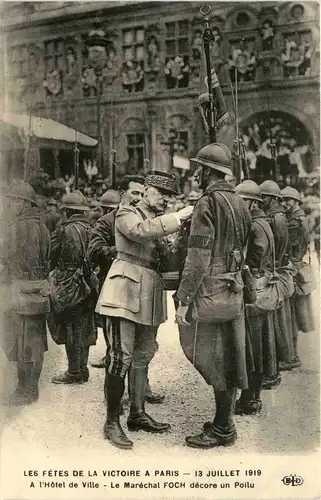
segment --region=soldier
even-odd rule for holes
[[[264,368],[264,349],[267,356],[265,367],[268,376],[277,375],[277,365],[275,345],[275,336],[272,313],[268,311],[254,311],[254,307],[250,303],[246,307],[246,327],[248,355],[247,354],[248,389],[243,389],[240,399],[236,400],[235,414],[254,414],[260,412],[262,405],[260,394]],[[247,180],[236,186],[236,191],[245,201],[251,213],[252,223],[247,247],[246,262],[253,276],[259,281],[270,275],[269,271],[272,267],[273,249],[274,241],[273,234],[261,206],[263,202],[259,186],[251,180]]]
[[[106,279],[96,307],[97,312],[109,317],[113,327],[108,330],[108,339],[111,347],[109,368],[107,374],[107,419],[104,426],[105,437],[115,446],[126,449],[132,448],[133,444],[124,433],[119,421],[120,402],[124,392],[124,379],[131,364],[130,389],[130,412],[127,422],[129,430],[142,430],[155,433],[165,432],[170,428],[169,424],[156,421],[145,412],[145,396],[148,366],[156,351],[156,337],[158,326],[167,319],[166,300],[162,279],[157,271],[158,256],[155,251],[157,239],[175,232],[179,229],[181,221],[189,217],[193,207],[187,207],[174,214],[159,215],[165,211],[170,194],[176,193],[175,179],[170,174],[155,171],[146,175],[144,197],[135,207],[128,205],[121,206],[116,215],[115,229],[117,256],[113,262]]]
[[[61,215],[58,209],[58,203],[55,199],[51,198],[47,203],[45,220],[46,218],[46,225],[51,235],[53,233],[59,223],[61,219]]]
[[[309,249],[309,243],[310,237],[308,221],[303,210],[299,205],[301,202],[299,191],[289,186],[281,191],[284,200],[283,204],[287,217],[289,233],[289,254],[292,262],[297,270],[297,274],[294,279],[296,284],[296,292],[293,299],[289,298],[292,307],[292,311],[295,315],[299,329],[304,332],[312,331],[314,328],[311,301],[311,286],[308,285],[309,289],[306,289],[307,283],[301,283],[302,274],[301,270],[304,266],[303,259]],[[298,329],[293,327],[293,339],[295,356],[291,364],[284,367],[289,370],[293,365],[296,367],[301,365],[297,351]]]
[[[205,425],[202,433],[186,437],[186,444],[192,447],[205,449],[220,446],[232,445],[237,438],[233,417],[236,393],[237,388],[243,389],[247,388],[244,315],[243,308],[233,321],[211,322],[205,323],[200,319],[194,324],[188,323],[190,312],[199,296],[199,289],[204,277],[224,276],[235,270],[241,261],[241,248],[235,251],[236,246],[244,247],[250,229],[251,219],[250,213],[243,200],[233,192],[233,188],[224,180],[225,175],[232,175],[230,166],[232,158],[231,153],[226,144],[214,143],[202,148],[192,160],[200,166],[196,174],[200,177],[200,188],[204,190],[204,194],[197,203],[192,218],[190,236],[188,242],[188,250],[181,282],[177,294],[179,305],[176,315],[180,328],[180,341],[185,354],[205,380],[214,390],[216,405],[216,414],[213,422]]]
[[[88,219],[89,223],[92,227],[96,224],[97,220],[101,217],[102,213],[101,207],[100,203],[96,200],[91,200],[89,206],[90,204],[90,209],[88,213]]]
[[[4,324],[3,349],[8,359],[17,362],[18,374],[18,385],[9,402],[14,405],[28,404],[38,400],[39,396],[38,384],[43,365],[44,353],[47,349],[46,322],[46,314],[49,310],[49,284],[46,279],[49,268],[50,242],[50,235],[45,225],[40,222],[40,215],[35,192],[29,184],[24,182],[19,182],[10,189],[7,195],[10,201],[9,207],[12,217],[10,229],[7,233],[6,243],[1,250],[4,268],[1,275],[6,275],[5,284],[13,290],[20,286],[20,291],[17,295],[13,294],[14,307],[10,310],[5,311],[3,317]],[[32,301],[36,291],[45,295],[42,285],[47,288],[47,298],[37,305]],[[23,295],[27,302],[25,310],[21,310],[19,295],[31,285],[33,293]]]
[[[286,268],[289,262],[287,251],[289,238],[288,233],[287,221],[282,203],[282,198],[281,191],[277,183],[271,180],[266,180],[259,186],[262,194],[263,202],[263,208],[266,214],[273,233],[275,244],[275,262],[277,273],[287,281],[286,289],[283,299],[283,305],[274,314],[274,319],[278,362],[292,362],[294,356],[294,352],[292,336],[292,318],[289,299],[288,297],[293,279],[289,274]],[[265,377],[261,387],[265,389],[270,389],[277,386],[281,383],[281,377],[279,373],[274,379]]]
[[[90,260],[95,266],[99,266],[99,285],[101,289],[113,260],[117,253],[115,243],[115,219],[117,210],[120,203],[120,195],[118,191],[110,189],[103,194],[100,199],[100,204],[102,208],[103,214],[97,221],[91,233],[88,248],[88,255]],[[106,346],[108,346],[106,323],[102,317],[102,327]],[[100,363],[92,364],[92,366],[99,368],[105,368],[106,356],[104,356]]]
[[[95,346],[97,335],[94,323],[94,305],[95,295],[91,294],[76,305],[57,314],[53,312],[50,318],[49,327],[52,335],[57,344],[65,344],[68,361],[68,371],[52,378],[52,383],[59,384],[77,384],[88,381],[89,377],[88,362],[90,344]],[[90,270],[84,267],[84,261],[88,245],[91,228],[85,214],[89,209],[88,202],[82,193],[77,190],[63,196],[61,208],[65,209],[66,222],[60,225],[52,235],[51,266],[55,271],[55,278],[59,288],[59,283],[71,280],[77,270],[82,270],[89,284]]]

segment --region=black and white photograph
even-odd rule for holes
[[[317,1],[68,1],[9,1],[0,1],[0,401],[0,500],[265,500],[321,498],[320,445],[320,7]]]

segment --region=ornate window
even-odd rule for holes
[[[65,62],[64,41],[62,39],[49,41],[45,43],[45,65],[46,71],[52,71],[53,69],[57,69],[61,71],[65,70]]]
[[[138,172],[139,170],[143,169],[145,152],[145,134],[141,133],[126,134],[127,147],[128,163],[127,169],[128,173],[134,172]]]
[[[122,68],[122,73],[123,87],[126,92],[136,92],[144,90],[144,74],[145,40],[144,42],[145,35],[143,27],[138,27],[133,29],[127,29],[123,31],[123,44],[122,42],[124,61]]]
[[[20,46],[17,46],[12,48],[9,54],[10,73],[13,78],[18,77],[16,78],[26,77],[28,74],[28,68],[29,56],[27,48],[24,44]]]
[[[189,41],[189,22],[185,20],[174,22],[170,22],[166,23],[166,33],[165,37],[166,57],[165,68],[164,70],[168,89],[188,87],[189,83],[189,76],[190,72],[189,61],[190,46]]]

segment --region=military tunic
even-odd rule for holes
[[[304,212],[300,207],[295,210],[287,213],[288,226],[289,232],[289,254],[292,261],[298,270],[301,266],[304,258],[308,250],[309,246],[310,233],[307,219]],[[313,314],[311,300],[311,294],[303,295],[295,294],[293,301],[293,307],[299,331],[306,332],[312,331],[314,328]],[[297,339],[295,335],[297,332],[294,331],[294,335],[293,339],[296,345]]]
[[[246,305],[247,357],[248,373],[252,371],[258,375],[273,376],[277,374],[277,366],[275,336],[273,321],[273,313],[267,311],[260,314],[252,313],[253,305]],[[273,233],[266,219],[265,213],[259,208],[251,210],[252,224],[248,244],[246,261],[253,275],[257,278],[261,278],[267,275],[272,266],[272,250],[274,243]]]
[[[10,285],[16,280],[24,280],[31,281],[44,279],[49,261],[50,247],[50,235],[45,225],[40,222],[40,213],[38,208],[34,207],[24,211],[22,215],[11,223],[10,230],[6,232],[6,240],[1,250],[4,267],[2,273],[6,277],[5,284]],[[45,315],[21,315],[11,311],[3,314],[3,318],[2,347],[7,357],[11,361],[39,363],[43,361],[44,352],[47,351],[46,320]]]
[[[163,281],[157,270],[158,261],[157,244],[157,239],[177,231],[181,227],[175,214],[168,214],[156,217],[143,200],[135,207],[127,205],[120,207],[116,215],[115,232],[116,246],[118,253],[110,268],[97,303],[96,312],[108,316],[121,317],[142,325],[157,326],[167,320],[166,298]]]
[[[88,256],[93,264],[99,266],[99,277],[101,288],[111,265],[113,260],[117,253],[115,243],[115,220],[118,207],[112,211],[98,219],[91,233],[88,248]]]
[[[58,279],[66,279],[73,275],[76,269],[81,267],[83,263],[88,245],[91,228],[85,216],[78,214],[74,214],[64,223],[57,228],[52,235],[51,240],[52,247],[51,252],[51,268],[56,270]],[[56,343],[61,344],[67,344],[77,338],[83,348],[96,344],[97,334],[94,324],[94,305],[95,297],[89,295],[82,303],[67,311],[57,315],[53,310],[48,319],[49,329]],[[84,247],[82,244],[78,233],[75,226],[80,230]]]
[[[221,197],[214,194],[218,191],[222,191],[229,200],[234,210],[241,244],[243,248],[250,229],[251,219],[250,213],[241,197],[235,194],[232,187],[224,181],[217,181],[207,188],[204,194],[196,204],[192,218],[190,235],[188,241],[188,251],[181,282],[177,295],[178,300],[185,305],[192,305],[194,298],[197,294],[203,275],[213,276],[230,270],[230,253],[237,248],[233,219],[230,211]],[[248,383],[246,364],[244,312],[233,321],[222,324],[198,323],[189,327],[180,325],[180,340],[184,353],[203,377],[208,384],[214,386],[214,390],[223,391],[235,387],[246,388]]]
[[[289,236],[286,217],[283,207],[277,203],[266,211],[267,219],[271,227],[273,233],[275,244],[275,263],[277,272],[288,282],[293,280],[286,268],[289,262],[289,257],[287,253],[288,249]],[[273,314],[276,339],[278,361],[291,362],[294,357],[293,330],[296,326],[291,322],[295,319],[291,313],[291,307],[287,291],[284,296],[282,307]]]
[[[135,368],[143,369],[147,368],[157,349],[156,338],[158,326],[167,319],[166,298],[163,281],[157,269],[158,263],[157,239],[177,231],[180,226],[179,218],[173,214],[169,214],[156,217],[143,198],[136,207],[128,206],[121,206],[116,215],[115,232],[116,246],[118,253],[109,270],[97,303],[96,312],[108,317],[108,341],[110,345],[110,361],[108,370],[111,374],[124,377],[131,364]]]

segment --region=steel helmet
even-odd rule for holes
[[[229,175],[233,175],[232,171],[230,167],[232,157],[231,153],[229,149],[225,144],[221,143],[213,143],[206,146],[199,150],[195,158],[192,158],[191,161],[196,163],[202,166],[206,166],[221,172]]]
[[[9,191],[9,192],[5,195],[12,198],[16,198],[31,202],[34,205],[38,205],[36,198],[36,194],[32,186],[26,182],[20,181],[11,187]]]
[[[235,190],[241,197],[245,199],[256,200],[261,202],[263,201],[262,199],[260,187],[254,181],[250,180],[246,180],[236,186]]]
[[[282,197],[285,199],[292,199],[300,202],[303,200],[301,200],[299,192],[294,188],[290,186],[288,186],[282,190],[281,193]]]
[[[119,192],[115,190],[111,189],[109,189],[101,196],[100,200],[100,204],[102,207],[111,208],[116,208],[119,204],[121,200]]]
[[[274,197],[282,198],[281,191],[280,187],[278,185],[275,181],[269,180],[267,180],[260,184],[259,187],[262,195],[266,195]]]
[[[90,209],[89,205],[86,198],[79,190],[75,190],[75,191],[65,195],[62,197],[62,201],[61,208],[64,208],[73,210],[86,211]]]

